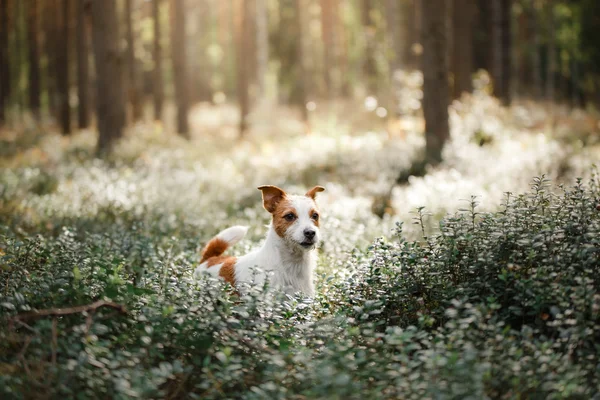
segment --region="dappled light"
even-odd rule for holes
[[[463,0],[358,1],[338,0],[30,0],[0,0],[0,398],[404,399],[447,398],[596,398],[599,386],[600,294],[600,143],[598,21],[592,17],[599,8],[593,1]]]

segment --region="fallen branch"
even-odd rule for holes
[[[60,316],[92,311],[92,312],[101,307],[108,307],[116,310],[124,314],[127,312],[125,306],[120,304],[103,300],[100,300],[90,304],[65,308],[55,308],[29,312],[15,315],[7,320],[12,321],[20,321],[34,319],[49,316]]]

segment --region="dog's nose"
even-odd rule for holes
[[[310,229],[306,229],[305,231],[304,229],[304,236],[309,239],[314,239],[316,232],[314,230]]]

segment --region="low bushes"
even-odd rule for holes
[[[437,234],[417,242],[404,240],[400,224],[390,240],[378,239],[365,251],[355,250],[340,267],[319,276],[316,299],[284,297],[261,286],[238,298],[221,281],[194,281],[190,275],[198,258],[193,238],[184,236],[188,228],[165,230],[159,218],[100,213],[59,227],[42,218],[23,231],[8,221],[1,230],[0,296],[0,397],[5,398],[311,398],[334,399],[369,398],[591,398],[600,394],[600,221],[598,180],[595,175],[589,183],[576,182],[574,186],[551,191],[544,178],[535,179],[530,194],[507,194],[500,211],[479,214],[475,198],[463,210],[442,220]],[[126,307],[126,313],[108,306],[81,312],[71,307],[92,303],[101,298]],[[16,317],[26,312],[59,308],[62,315]],[[423,209],[418,210],[415,221],[426,233]]]

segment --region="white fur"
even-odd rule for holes
[[[270,224],[266,239],[262,246],[258,249],[238,258],[235,265],[235,284],[243,282],[262,285],[269,275],[271,285],[291,294],[301,292],[309,296],[314,296],[313,273],[317,261],[316,247],[320,240],[319,228],[315,225],[309,214],[310,210],[315,207],[314,200],[304,196],[287,196],[292,203],[298,217],[294,223],[287,229],[285,237],[281,238]],[[247,231],[247,227],[233,227],[219,233],[218,237],[231,243],[229,237],[236,242],[242,238]],[[315,230],[315,246],[309,249],[305,249],[300,245],[304,240],[304,230],[309,228]],[[207,261],[196,268],[195,274],[206,272],[218,277],[221,266],[220,264],[207,268]],[[229,232],[235,232],[235,235]]]
[[[221,231],[216,237],[227,242],[231,246],[235,244],[241,240],[246,234],[249,228],[245,226],[234,226]]]

